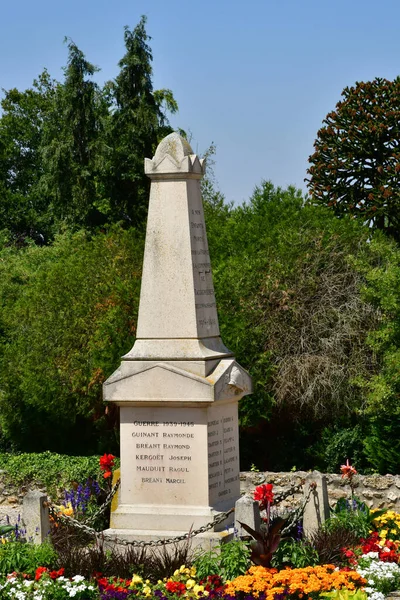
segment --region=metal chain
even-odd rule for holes
[[[288,497],[297,493],[303,490],[303,487],[305,482],[303,479],[300,484],[293,486],[288,490],[274,496],[274,503],[278,503],[284,500]]]
[[[282,535],[288,532],[293,527],[295,523],[299,521],[302,516],[303,516],[305,508],[310,498],[311,494],[315,491],[316,487],[315,482],[311,482],[306,496],[303,499],[300,506],[291,513],[290,513],[287,524],[282,530]]]
[[[229,515],[235,510],[234,507],[228,511],[219,514],[209,523],[196,530],[191,530],[185,534],[178,536],[164,539],[145,541],[129,541],[115,537],[115,536],[102,532],[98,532],[84,523],[76,520],[69,516],[55,513],[53,507],[51,507],[51,511],[54,518],[60,521],[63,521],[95,537],[99,537],[103,539],[109,539],[117,544],[136,547],[153,546],[160,546],[186,540],[199,534],[207,531],[226,520]]]
[[[102,514],[103,514],[111,503],[113,498],[117,491],[120,485],[120,479],[117,480],[117,481],[110,491],[106,498],[104,502],[96,512],[88,518],[83,521],[86,524],[92,523]]]
[[[119,545],[138,547],[143,547],[148,546],[152,547],[161,546],[182,541],[187,540],[199,534],[204,533],[227,519],[227,518],[235,509],[234,507],[227,511],[219,514],[212,521],[196,530],[192,530],[182,535],[164,539],[144,541],[128,541],[103,532],[98,532],[88,525],[104,512],[112,500],[120,484],[120,478],[108,494],[105,501],[98,511],[84,522],[78,521],[70,516],[57,513],[56,507],[52,505],[48,508],[55,520],[63,521],[90,535],[104,539],[109,539]],[[307,495],[303,500],[299,508],[294,511],[290,514],[288,525],[282,531],[283,534],[292,528],[296,521],[303,515],[306,505],[309,500],[311,494],[315,489],[315,484],[311,484],[308,491]],[[276,496],[274,501],[277,503],[302,490],[304,482],[289,489],[288,491]]]

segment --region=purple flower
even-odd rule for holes
[[[301,522],[300,521],[297,525],[296,530],[296,539],[298,540],[302,539],[303,535],[303,526]]]
[[[86,502],[88,502],[90,499],[92,494],[90,486],[89,480],[87,480],[85,487],[83,491],[83,495]]]
[[[120,591],[109,589],[111,590],[105,590],[100,592],[100,596],[101,600],[124,600],[126,599],[129,592],[128,590]]]

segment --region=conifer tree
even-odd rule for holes
[[[120,71],[115,80],[109,83],[109,89],[115,106],[112,115],[108,146],[112,147],[112,152],[110,170],[112,174],[109,183],[109,192],[113,209],[119,219],[135,225],[143,222],[147,211],[149,183],[144,173],[144,158],[153,156],[158,143],[164,136],[171,132],[164,108],[172,113],[177,111],[177,104],[170,90],[166,89],[154,91],[152,83],[152,53],[147,41],[150,39],[145,30],[146,19],[144,15],[132,32],[127,26],[124,35],[126,52],[119,63]]]
[[[107,106],[96,83],[91,78],[98,69],[87,61],[83,52],[70,40],[68,46],[69,53],[67,65],[64,70],[65,74],[64,83],[58,86],[50,117],[45,126],[42,146],[44,174],[42,181],[42,188],[45,194],[51,197],[52,211],[56,219],[74,227],[95,225],[99,218],[98,176],[98,168],[102,146],[102,135],[103,121],[107,113]]]
[[[323,126],[318,132],[314,146],[316,151],[308,158],[310,163],[308,185],[314,201],[331,207],[338,216],[348,214],[375,228],[380,229],[399,240],[400,220],[400,77],[392,81],[378,78],[370,82],[358,82],[352,87],[346,87],[342,93],[342,99],[324,120]]]

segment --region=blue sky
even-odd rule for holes
[[[344,87],[379,76],[391,79],[400,74],[400,1],[396,0],[251,0],[245,2],[218,0],[187,1],[99,0],[16,0],[9,2],[2,1],[0,15],[0,87],[26,89],[45,66],[52,76],[61,81],[68,50],[63,43],[64,36],[70,36],[90,61],[102,69],[97,78],[100,83],[117,76],[117,63],[124,53],[123,25],[135,26],[143,13],[148,17],[147,27],[153,52],[154,88],[172,88],[180,110],[171,120],[172,125],[191,132],[193,149],[201,154],[213,141],[217,148],[215,173],[219,188],[228,201],[240,202],[247,199],[261,179],[270,179],[277,186],[292,184],[305,189],[307,159],[313,149],[313,142],[324,117],[334,108]]]

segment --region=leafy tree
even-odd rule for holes
[[[369,344],[369,336],[381,325],[381,310],[362,295],[366,280],[364,269],[375,267],[376,257],[369,242],[371,231],[354,220],[333,218],[329,209],[304,204],[302,194],[293,188],[282,190],[265,181],[255,191],[248,204],[228,210],[217,202],[206,206],[207,223],[222,336],[227,346],[233,350],[241,364],[252,373],[255,389],[254,394],[240,402],[242,430],[242,460],[248,468],[253,461],[260,467],[290,469],[293,465],[311,468],[324,462],[318,444],[321,433],[326,426],[352,427],[357,423],[366,399],[365,382],[382,367],[379,358]],[[362,259],[363,268],[354,261]],[[266,446],[265,439],[275,440]]]
[[[365,281],[363,292],[365,299],[381,313],[380,327],[369,333],[368,342],[379,362],[380,369],[361,381],[365,398],[364,412],[368,420],[365,436],[365,445],[371,465],[380,472],[398,473],[400,466],[400,445],[399,441],[400,421],[400,374],[399,370],[400,350],[400,250],[396,243],[389,244],[382,236],[374,236],[370,244],[370,252],[374,259],[373,265],[363,262],[362,257],[357,257],[356,266],[363,274]]]
[[[301,192],[292,188],[283,190],[265,182],[256,189],[249,203],[236,207],[225,204],[209,185],[205,209],[222,338],[253,376],[255,393],[241,402],[243,468],[254,462],[261,468],[289,469],[293,466],[308,468],[334,463],[346,443],[361,458],[364,438],[369,449],[383,433],[387,444],[395,447],[397,431],[389,416],[398,417],[398,310],[400,271],[400,251],[393,242],[350,219],[335,219],[327,208],[305,205]],[[106,415],[101,394],[101,382],[118,367],[121,355],[131,348],[134,340],[139,294],[143,236],[115,225],[109,232],[90,235],[82,231],[57,236],[53,245],[45,247],[28,246],[18,250],[6,245],[0,253],[0,422],[4,446],[26,451],[49,449],[66,452],[110,451],[116,445],[116,416],[110,407]],[[371,453],[370,465],[380,469],[387,465],[393,470],[393,458]],[[335,435],[333,443],[320,444],[322,433],[325,441]],[[71,435],[77,440],[71,448]]]
[[[46,70],[33,83],[33,87],[21,92],[14,88],[4,92],[4,97],[1,102],[2,113],[0,121],[0,227],[9,230],[15,240],[22,241],[28,236],[41,244],[49,235],[49,222],[45,215],[47,202],[39,188],[39,182],[43,172],[41,149],[43,134],[43,126],[54,98],[55,84]]]
[[[149,181],[145,175],[143,165],[145,157],[152,158],[160,140],[173,130],[169,126],[164,108],[173,113],[177,111],[177,104],[170,90],[166,89],[153,91],[152,78],[152,52],[147,42],[149,38],[145,29],[146,19],[144,15],[133,31],[125,27],[125,39],[126,53],[119,63],[120,71],[116,79],[108,84],[109,93],[113,103],[113,109],[109,132],[108,145],[114,148],[110,157],[109,169],[111,174],[109,181],[109,192],[112,210],[116,213],[116,218],[135,225],[142,224],[147,212]]]
[[[372,82],[359,82],[353,87],[346,87],[342,93],[343,100],[339,101],[334,111],[330,112],[324,120],[315,142],[315,151],[309,158],[308,181],[309,189],[314,201],[331,206],[337,215],[349,214],[374,227],[382,230],[400,240],[400,78],[390,81],[376,77]]]
[[[28,237],[39,243],[48,243],[60,232],[66,229],[93,228],[124,220],[126,226],[143,225],[147,211],[149,180],[144,174],[143,159],[154,155],[157,144],[171,130],[166,115],[167,111],[176,112],[177,105],[170,89],[153,90],[152,81],[151,52],[143,18],[134,30],[125,29],[126,53],[119,64],[121,70],[115,80],[101,89],[92,79],[98,69],[87,60],[82,52],[72,41],[68,41],[68,58],[63,83],[54,82],[45,71],[25,93],[14,89],[6,92],[2,104],[3,113],[0,118],[0,228],[9,230],[15,240],[23,242]]]
[[[138,306],[143,240],[134,230],[126,231],[116,228],[107,233],[100,233],[91,238],[84,231],[58,236],[52,246],[23,248],[18,251],[7,246],[0,255],[0,416],[0,425],[4,442],[17,449],[30,451],[55,450],[72,453],[86,453],[111,450],[116,447],[115,428],[116,412],[111,406],[106,413],[102,397],[102,383],[119,364],[121,355],[127,352],[133,344]]]

